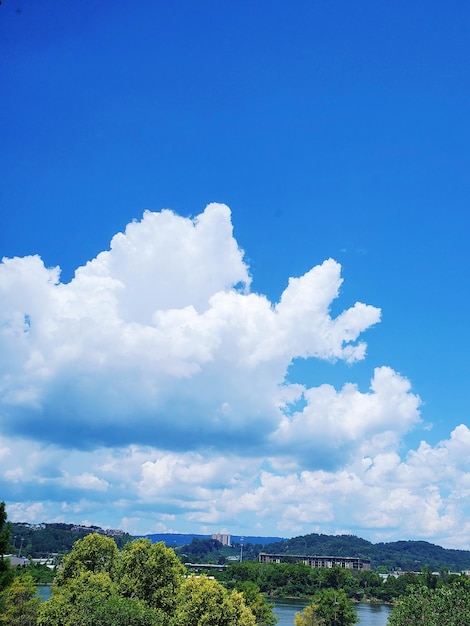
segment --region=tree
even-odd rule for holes
[[[52,597],[41,605],[38,622],[39,626],[71,626],[77,624],[85,625],[89,623],[97,607],[104,604],[113,594],[113,584],[108,573],[104,572],[95,573],[90,571],[81,571],[67,578],[65,582],[59,586],[53,588]]]
[[[300,613],[295,614],[294,622],[295,626],[320,626],[319,619],[317,613],[318,606],[312,603],[311,603]]]
[[[250,608],[255,618],[256,626],[273,626],[277,623],[277,619],[272,610],[273,605],[268,603],[265,598],[261,595],[259,587],[255,583],[248,581],[237,584],[236,589],[242,593],[246,604]]]
[[[380,596],[381,591],[383,587],[383,578],[376,572],[366,570],[358,573],[357,580],[360,588],[364,590],[364,597],[376,597]]]
[[[428,566],[424,566],[422,569],[421,577],[420,577],[422,581],[427,587],[431,589],[435,589],[437,585],[438,580],[437,576],[433,574],[431,568]]]
[[[295,619],[295,626],[327,626],[351,626],[357,622],[358,618],[353,606],[353,602],[347,598],[346,593],[341,589],[337,590],[330,588],[317,591],[314,595],[310,604],[301,614],[297,613]]]
[[[63,570],[58,573],[52,597],[41,606],[38,622],[39,626],[135,626],[167,626],[174,611],[176,594],[184,579],[185,569],[171,548],[167,548],[163,543],[153,544],[147,539],[136,540],[126,545],[120,554],[113,539],[94,533],[76,542],[70,554],[64,559]]]
[[[177,595],[176,608],[173,618],[170,622],[171,626],[255,626],[255,619],[251,611],[245,604],[242,594],[235,590],[230,593],[218,582],[205,576],[197,577],[191,576],[183,582]]]
[[[5,508],[5,502],[1,501],[0,504],[0,592],[2,592],[5,588],[9,586],[13,579],[13,572],[11,568],[9,559],[4,558],[6,553],[7,553],[10,542],[10,525],[7,521],[7,514]]]
[[[111,579],[107,572],[94,573],[87,571],[69,579],[63,586],[54,588],[52,597],[41,605],[38,618],[38,626],[163,626],[165,622],[163,616],[156,611],[137,599],[123,598],[118,595],[116,585]]]
[[[228,622],[233,626],[257,626],[259,622],[257,622],[254,614],[248,606],[245,601],[244,595],[236,590],[233,590],[229,596],[229,602],[231,606],[231,622]]]
[[[6,506],[3,500],[0,504],[0,554],[3,556],[8,550],[10,544],[11,526],[7,521],[7,514],[5,508]]]
[[[120,557],[117,569],[118,592],[124,597],[135,597],[146,602],[149,606],[163,610],[167,614],[171,614],[174,609],[174,605],[177,592],[183,581],[186,570],[177,557],[172,548],[167,548],[163,542],[153,543],[147,539],[139,539],[125,545]]]
[[[149,607],[143,602],[136,599],[124,598],[114,595],[96,609],[92,626],[166,626],[167,622],[166,616],[157,610]]]
[[[334,567],[322,569],[319,571],[321,572],[325,587],[336,589],[344,589],[349,586],[354,586],[354,578],[350,570],[335,565]]]
[[[410,594],[403,598],[393,610],[388,622],[390,626],[408,626],[412,624],[417,626],[421,624],[427,626],[468,626],[470,622],[470,590],[467,584],[451,584],[435,589],[431,589],[425,586],[414,587]]]
[[[183,546],[182,551],[186,554],[185,562],[216,562],[219,556],[218,551],[223,548],[223,544],[217,540],[213,539],[201,539],[197,537],[193,537],[192,541],[188,545]]]
[[[8,626],[35,626],[39,607],[41,601],[36,596],[36,589],[34,581],[29,574],[24,574],[15,578],[9,587],[2,593],[3,598],[3,611],[0,617],[0,624],[4,624]]]
[[[260,577],[261,567],[265,572],[266,568],[264,566],[257,562],[245,560],[247,561],[230,564],[226,571],[228,580],[234,580],[238,582],[250,581],[254,582]]]
[[[76,541],[71,552],[64,558],[62,570],[60,570],[57,576],[56,581],[58,585],[62,585],[67,582],[70,578],[76,577],[85,572],[97,573],[106,572],[112,577],[114,573],[114,569],[119,555],[119,551],[115,542],[112,538],[104,536],[98,533],[92,533],[81,539]]]

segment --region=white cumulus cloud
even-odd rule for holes
[[[277,303],[251,290],[251,272],[233,234],[230,210],[225,205],[211,204],[196,218],[183,218],[170,211],[148,212],[112,239],[110,247],[77,271],[70,283],[60,283],[60,268],[46,268],[39,256],[3,259],[0,268],[0,481],[10,518],[17,521],[90,520],[104,526],[123,526],[137,532],[165,530],[238,528],[268,534],[367,529],[377,537],[413,536],[438,537],[449,543],[465,543],[458,531],[470,533],[466,515],[470,508],[470,431],[462,424],[435,447],[425,441],[403,456],[402,437],[420,422],[420,401],[407,378],[384,364],[371,369],[370,388],[364,392],[352,381],[341,386],[301,384],[287,376],[294,359],[342,360],[352,366],[367,355],[362,333],[380,321],[380,309],[359,302],[333,317],[331,304],[341,295],[341,265],[329,258],[298,277],[285,278],[284,290]]]
[[[276,427],[286,403],[300,392],[297,386],[285,384],[286,372],[294,357],[354,360],[364,358],[365,344],[357,341],[360,334],[381,318],[379,309],[359,303],[332,319],[329,305],[338,296],[341,280],[339,264],[330,259],[298,278],[291,278],[278,303],[272,303],[263,295],[250,293],[250,273],[232,232],[231,213],[225,205],[211,204],[196,219],[182,218],[169,211],[146,212],[140,222],[133,222],[112,240],[110,248],[79,269],[70,283],[62,285],[58,268],[48,270],[38,257],[4,259],[0,267],[0,292],[3,304],[0,315],[0,349],[3,356],[0,381],[0,402],[6,432],[75,447],[94,447],[114,442],[120,445],[148,442],[160,446],[185,450],[215,444],[229,447],[250,435],[257,446]]]

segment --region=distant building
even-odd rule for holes
[[[370,559],[365,559],[353,557],[314,556],[277,554],[269,554],[262,552],[259,555],[259,563],[281,563],[285,562],[292,563],[303,563],[308,566],[314,568],[332,568],[336,566],[346,569],[358,571],[367,570],[371,570],[371,564]]]
[[[116,536],[119,537],[124,535],[124,531],[123,530],[115,529],[105,529],[105,531],[104,531],[107,536],[112,536],[112,537]]]
[[[46,528],[46,524],[44,523],[39,524],[35,524],[24,522],[19,522],[14,524],[17,526],[20,526],[28,528],[34,530],[42,530]]]
[[[6,558],[10,560],[10,563],[12,567],[24,567],[29,566],[30,562],[28,558],[14,555],[4,555],[5,557]]]
[[[211,537],[214,540],[216,540],[223,544],[222,545],[230,547],[231,545],[231,535],[229,534],[218,533],[216,534],[212,534]]]
[[[93,529],[90,527],[85,526],[81,525],[73,525],[71,529],[74,532],[82,532],[86,533],[95,532],[100,532],[96,529]]]

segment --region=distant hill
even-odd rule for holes
[[[420,571],[422,567],[427,566],[436,571],[444,567],[456,572],[470,570],[470,551],[448,549],[423,541],[402,541],[374,544],[366,540],[353,535],[337,535],[310,534],[289,539],[271,537],[243,536],[244,545],[253,544],[257,549],[253,554],[257,555],[260,550],[272,554],[334,556],[347,556],[371,559],[372,569],[382,566],[389,570]],[[146,536],[153,541],[162,541],[169,547],[177,548],[190,544],[193,538],[202,539],[210,539],[210,535],[192,534],[153,534]],[[242,537],[238,535],[231,535],[232,545],[240,543]]]
[[[259,552],[276,553],[291,555],[346,556],[371,559],[372,569],[382,566],[389,570],[419,571],[426,565],[434,571],[444,568],[457,572],[470,570],[470,551],[449,549],[424,541],[400,541],[375,544],[353,535],[339,535],[309,534],[288,539],[277,537],[268,537],[231,535],[232,545],[243,543],[246,548],[251,544],[250,550],[243,550],[245,558],[256,559]],[[113,537],[120,548],[127,542],[135,538],[119,530],[106,530],[94,525],[89,527],[60,523],[42,524],[12,523],[11,536],[13,552],[17,554],[21,547],[21,556],[45,557],[55,553],[65,553],[71,550],[74,542],[89,533],[96,532]],[[163,541],[167,546],[178,549],[191,543],[193,539],[208,540],[211,535],[184,533],[157,533],[146,535],[152,542]]]
[[[167,547],[172,547],[174,548],[189,544],[193,538],[205,539],[210,538],[210,535],[197,534],[173,533],[153,533],[155,534],[137,535],[134,537],[139,538],[147,538],[154,543],[160,542],[164,542]]]
[[[127,542],[133,539],[130,535],[119,530],[103,529],[97,526],[85,526],[61,523],[44,523],[40,524],[18,523],[11,523],[11,539],[14,553],[19,553],[23,556],[37,558],[48,557],[52,554],[62,554],[70,551],[75,541],[82,538],[88,534],[95,532],[108,536],[113,537],[120,548]]]
[[[268,553],[321,555],[328,556],[347,556],[363,558],[369,558],[373,568],[383,566],[390,570],[419,571],[423,566],[427,566],[436,571],[443,567],[456,571],[470,570],[470,551],[462,550],[446,549],[431,543],[423,541],[401,541],[374,544],[368,541],[352,535],[343,535],[335,536],[319,534],[310,534],[267,544],[263,550]]]
[[[204,539],[210,539],[211,535],[202,534],[157,533],[155,534],[139,535],[139,537],[145,537],[149,539],[153,542],[163,541],[167,547],[180,547],[189,544],[193,538]],[[244,544],[250,543],[254,544],[258,544],[262,546],[276,542],[281,542],[286,540],[279,537],[269,537],[249,536],[231,535],[231,540],[232,544],[240,544],[242,539]]]

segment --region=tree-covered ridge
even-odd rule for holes
[[[453,571],[462,571],[470,569],[470,551],[464,550],[446,549],[440,546],[423,541],[399,541],[395,542],[374,544],[371,559],[393,569],[400,568],[404,570],[412,570],[417,571],[421,570],[423,566],[427,566],[436,571],[444,567],[446,567]]]
[[[214,539],[201,539],[193,536],[192,542],[175,549],[176,552],[184,563],[192,564],[196,563],[213,564],[226,564],[240,559],[247,560],[258,560],[258,555],[263,548],[262,544],[253,544],[249,542],[242,544],[234,543],[230,546],[226,546]]]
[[[144,537],[149,539],[154,543],[162,541],[169,547],[177,548],[189,544],[194,538],[202,540],[212,539],[212,535],[197,533],[153,533],[149,534],[136,536],[136,538]],[[259,544],[262,546],[284,540],[284,537],[260,536],[243,535],[243,536],[231,534],[231,544],[234,545],[243,543],[245,545],[249,543],[254,544]]]
[[[350,556],[362,558],[369,558],[367,552],[373,544],[368,541],[352,535],[340,535],[336,536],[312,533],[307,535],[292,538],[269,544],[264,547],[264,552],[272,554],[280,553],[289,555],[302,554],[329,555],[349,557]]]
[[[69,552],[76,541],[92,533],[97,533],[113,537],[118,547],[121,548],[134,538],[127,533],[116,530],[106,530],[96,526],[84,526],[62,523],[46,523],[35,525],[23,523],[11,523],[11,530],[12,552],[18,554],[21,550],[21,555],[36,558],[45,558],[57,553],[62,554]]]
[[[251,537],[246,537],[243,544],[243,559],[257,560],[260,550],[271,554],[344,556],[370,559],[373,569],[381,567],[388,571],[397,570],[420,571],[425,565],[436,571],[444,567],[456,571],[470,570],[470,551],[449,549],[424,541],[400,541],[376,544],[353,535],[330,535],[313,533],[306,535],[264,544],[258,536],[259,543],[250,542]],[[68,553],[76,541],[93,532],[113,536],[119,548],[134,538],[128,534],[120,531],[104,530],[96,526],[85,527],[62,523],[42,524],[35,526],[13,523],[11,527],[12,546],[10,551],[17,554],[21,548],[21,555],[35,557],[47,557],[54,553]],[[177,535],[178,543],[177,551],[184,561],[193,561],[223,563],[228,557],[240,554],[242,546],[233,535],[231,548],[223,547],[209,536],[187,534]],[[158,535],[168,547],[174,547],[175,535]],[[188,538],[183,546],[183,537]]]
[[[370,559],[373,568],[380,566],[384,567],[388,570],[420,571],[423,566],[427,566],[436,571],[445,566],[452,571],[470,570],[470,551],[464,550],[447,549],[424,541],[401,541],[374,544],[368,541],[352,535],[341,535],[337,536],[318,534],[310,534],[266,545],[263,549],[266,553],[293,555],[298,554],[344,556],[364,558]]]

